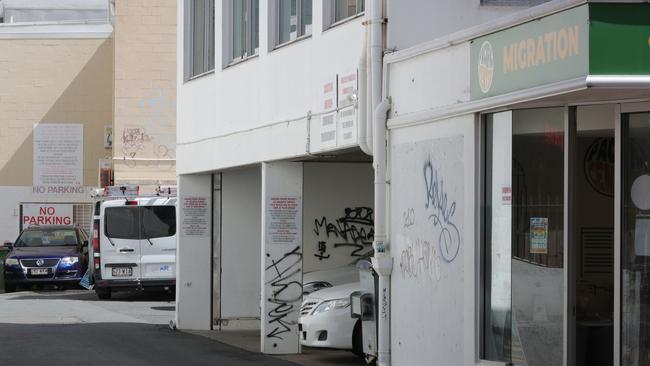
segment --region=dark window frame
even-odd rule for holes
[[[215,37],[216,33],[215,26],[215,0],[185,0],[184,13],[184,75],[185,82],[211,73],[215,71]],[[201,29],[196,29],[197,19],[194,17],[197,11],[203,15]],[[199,40],[200,36],[201,43],[200,50],[196,48],[195,41]]]

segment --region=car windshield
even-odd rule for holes
[[[75,246],[79,244],[77,233],[74,229],[40,229],[36,230],[28,230],[23,232],[19,238],[16,244],[17,247],[28,247],[51,246]]]

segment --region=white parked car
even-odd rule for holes
[[[299,330],[302,345],[310,347],[333,348],[337,349],[352,350],[355,354],[362,355],[362,345],[361,324],[360,320],[351,317],[350,306],[350,294],[361,289],[359,282],[355,282],[322,289],[305,296],[302,304]]]
[[[113,291],[133,289],[141,290],[150,288],[171,290],[175,287],[176,255],[176,197],[137,197],[106,200],[96,204],[93,220],[92,239],[92,266],[95,292],[100,299],[109,299]]]
[[[331,269],[308,272],[303,275],[303,295],[307,295],[319,290],[334,286],[356,282],[359,282],[359,271],[354,264]]]

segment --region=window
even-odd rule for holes
[[[232,49],[231,60],[236,61],[241,60],[254,55],[258,53],[259,43],[259,0],[234,0],[232,3],[232,41]]]
[[[365,11],[365,0],[334,0],[334,14],[333,23],[335,23],[350,17],[352,17]]]
[[[105,213],[105,219],[106,235],[111,238],[124,239],[149,239],[172,236],[176,234],[176,219],[175,206],[139,206],[137,207],[116,207],[106,208]]]
[[[279,0],[278,7],[278,37],[276,44],[280,45],[305,35],[311,34],[312,30],[312,4],[313,0]]]
[[[564,108],[547,108],[504,112],[488,115],[485,122],[485,177],[483,210],[484,234],[483,280],[482,359],[518,365],[562,365],[563,346],[564,282]]]
[[[143,207],[142,217],[143,235],[147,238],[156,238],[173,236],[176,232],[176,227],[175,206],[149,206],[147,207]]]
[[[43,229],[41,230],[35,229],[33,230],[27,230],[22,233],[16,244],[17,247],[27,247],[50,246],[76,246],[80,244],[79,238],[75,229]]]
[[[622,115],[623,143],[622,209],[621,262],[622,305],[621,310],[621,366],[650,365],[650,198],[650,113],[633,113]]]
[[[185,79],[188,80],[213,70],[215,66],[215,54],[214,50],[215,40],[215,0],[186,0],[185,5]]]
[[[105,233],[107,237],[118,239],[140,239],[139,225],[140,227],[139,208],[137,207],[114,207],[105,209]]]

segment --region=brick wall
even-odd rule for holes
[[[80,123],[84,125],[84,186],[97,186],[98,161],[111,153],[103,147],[104,126],[112,123],[112,62],[113,48],[111,39],[0,39],[0,186],[31,186],[33,149],[32,140],[33,125],[37,123]]]
[[[175,132],[176,108],[176,0],[115,0],[115,29],[114,33],[115,47],[114,61],[115,73],[114,124],[114,157],[127,160],[115,160],[115,184],[128,183],[149,184],[175,182],[175,148],[176,136]]]

